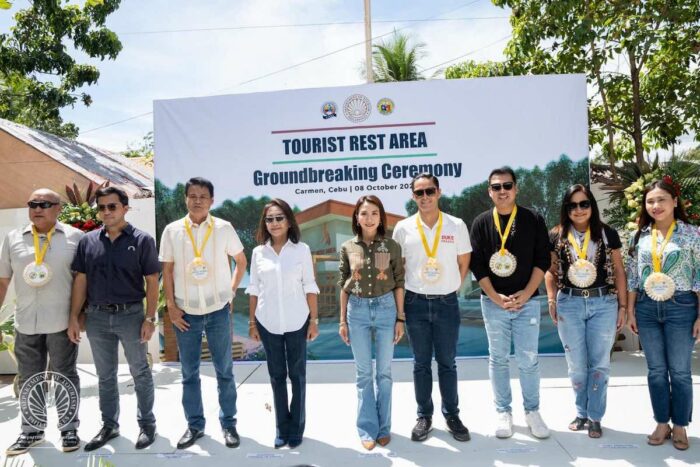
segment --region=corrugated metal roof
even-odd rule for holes
[[[121,186],[131,197],[138,198],[153,197],[154,187],[153,172],[151,168],[116,153],[73,140],[60,137],[0,118],[0,129],[31,146],[61,164],[97,183],[109,180],[111,184]]]

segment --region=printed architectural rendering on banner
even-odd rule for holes
[[[463,80],[436,80],[155,101],[156,199],[157,237],[168,223],[185,216],[184,183],[192,176],[204,176],[215,184],[215,199],[212,214],[232,222],[250,259],[261,209],[270,198],[281,197],[294,208],[304,241],[312,250],[317,283],[322,291],[319,299],[320,335],[309,347],[309,359],[352,359],[351,350],[338,338],[339,296],[337,251],[342,243],[352,237],[351,216],[356,200],[365,193],[379,196],[387,210],[390,234],[397,221],[416,212],[409,186],[412,176],[427,171],[439,177],[442,194],[440,209],[463,219],[469,227],[476,215],[493,206],[488,196],[486,178],[492,168],[510,164],[518,173],[518,203],[538,210],[551,228],[557,221],[561,193],[572,183],[588,183],[586,83],[584,75],[551,75]],[[480,309],[478,283],[469,276],[459,293],[462,322],[458,351],[461,356],[486,355],[488,347]],[[247,338],[248,298],[243,292],[248,283],[245,276],[234,302],[234,353],[236,358],[251,359],[265,358],[261,347]],[[542,320],[540,352],[562,352],[557,332],[549,320]],[[395,358],[412,357],[406,339],[395,347]],[[546,300],[542,300],[542,313],[547,314]]]

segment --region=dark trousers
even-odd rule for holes
[[[306,375],[306,338],[308,327],[308,319],[304,326],[299,330],[282,334],[272,334],[257,321],[257,326],[267,357],[267,365],[273,392],[276,420],[276,436],[287,441],[298,441],[302,439],[305,426],[305,397]],[[291,381],[292,391],[291,405],[288,400],[287,383],[287,375]]]
[[[455,358],[460,326],[460,315],[456,292],[430,299],[407,290],[405,296],[405,309],[407,334],[414,354],[414,385],[418,417],[432,417],[434,409],[432,398],[432,358],[434,353],[438,368],[439,387],[442,399],[442,412],[445,417],[459,415],[458,401],[457,374]]]
[[[79,396],[80,392],[80,383],[76,367],[78,347],[69,340],[65,330],[56,333],[44,334],[24,334],[15,330],[15,355],[18,363],[19,385],[21,389],[27,380],[38,373],[44,373],[47,369],[47,363],[50,359],[50,370],[60,374],[68,379],[73,385]],[[59,430],[65,431],[77,429],[79,425],[79,418],[76,410],[74,418],[69,421],[59,420],[59,424],[66,422],[63,426],[59,426]],[[44,430],[45,426],[33,426],[28,423],[23,415],[21,428],[23,433],[28,433]],[[40,413],[38,417],[46,421],[46,406],[37,408],[43,411],[43,418]]]

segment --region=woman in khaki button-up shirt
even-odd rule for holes
[[[341,315],[339,333],[346,344],[351,345],[356,365],[358,401],[357,429],[363,445],[367,450],[373,449],[377,443],[384,446],[390,442],[391,420],[391,398],[392,388],[391,365],[394,345],[403,337],[405,320],[403,307],[404,285],[404,269],[400,245],[386,236],[386,215],[381,201],[375,196],[361,196],[356,204],[352,219],[352,227],[356,237],[342,244],[340,255]],[[373,332],[376,357],[376,394],[372,374],[372,336]]]

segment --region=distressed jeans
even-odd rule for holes
[[[486,296],[481,296],[481,304],[489,345],[489,374],[494,394],[496,408],[498,412],[511,412],[512,395],[510,382],[509,359],[512,343],[515,350],[515,356],[519,370],[519,374],[525,411],[530,412],[539,410],[539,390],[540,374],[538,364],[538,351],[540,316],[540,302],[536,299],[531,299],[518,311],[507,311],[494,303]]]
[[[98,306],[89,306],[87,310],[86,329],[98,377],[99,403],[103,424],[105,428],[117,429],[120,407],[118,380],[118,346],[121,342],[134,384],[137,401],[137,420],[140,428],[153,427],[156,422],[153,412],[154,398],[154,384],[147,358],[147,344],[140,342],[141,330],[145,317],[143,305],[139,303],[128,306],[126,310],[117,312],[104,310]]]
[[[575,404],[578,417],[595,421],[601,421],[606,409],[606,404],[610,365],[610,352],[615,338],[618,307],[617,296],[610,294],[600,297],[592,297],[588,298],[573,296],[559,292],[557,298],[558,332],[564,347],[568,368],[568,373],[575,395]]]
[[[695,341],[692,335],[693,325],[698,315],[698,300],[696,294],[691,292],[677,292],[671,299],[661,302],[655,301],[642,292],[637,297],[635,311],[640,341],[646,357],[648,369],[648,385],[654,416],[657,423],[668,423],[669,419],[677,426],[687,426],[692,419],[693,390],[691,375],[691,359]]]
[[[392,377],[391,368],[394,346],[393,342],[397,311],[393,291],[376,298],[362,298],[355,295],[349,295],[347,315],[350,342],[356,366],[356,381],[358,397],[357,430],[361,439],[368,441],[391,435]],[[376,354],[376,374],[373,378],[372,349],[374,340],[375,356]]]

